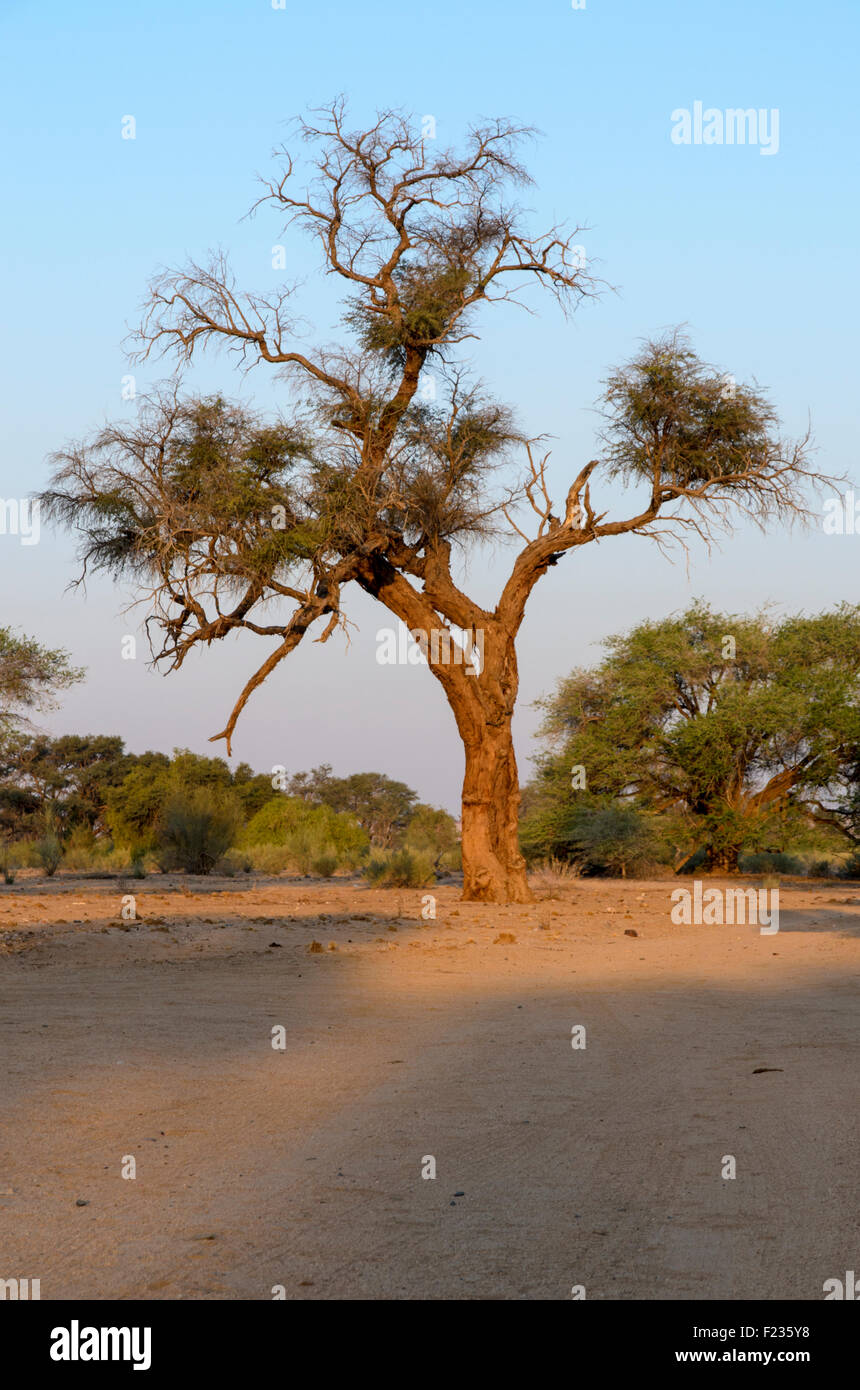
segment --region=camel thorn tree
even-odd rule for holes
[[[245,629],[273,642],[270,654],[244,686],[220,738],[230,746],[239,715],[253,692],[314,628],[323,642],[343,623],[347,587],[357,585],[414,631],[462,630],[483,636],[481,670],[431,648],[427,660],[451,707],[466,755],[461,817],[465,900],[526,902],[530,895],[518,838],[519,783],[510,727],[518,690],[516,640],[528,601],[539,579],[569,550],[630,532],[664,542],[691,529],[706,539],[738,510],[763,521],[805,512],[804,485],[817,479],[807,464],[807,440],[786,445],[765,396],[706,367],[679,332],[652,342],[606,382],[601,456],[576,471],[557,516],[546,488],[546,455],[519,428],[511,411],[469,380],[456,348],[475,336],[478,307],[518,299],[532,285],[549,291],[565,312],[598,290],[582,265],[576,230],[530,234],[512,193],[530,181],[517,153],[528,131],[501,121],[470,130],[461,152],[435,149],[401,113],[385,112],[370,129],[352,131],[341,100],[297,124],[314,153],[309,182],[298,187],[296,165],[286,149],[260,201],[316,241],[325,271],[344,283],[346,346],[319,350],[303,345],[293,285],[269,297],[240,291],[223,255],[158,276],[151,285],[134,357],[173,355],[178,369],[209,344],[232,348],[247,366],[269,363],[290,387],[290,414],[267,421],[236,403],[182,395],[178,378],[143,402],[135,425],[115,424],[54,456],[55,475],[42,500],[50,516],[81,533],[82,579],[92,566],[136,580],[145,598],[155,658],[174,670],[194,647]],[[519,548],[495,608],[484,608],[465,593],[453,564],[457,548],[506,533]],[[610,476],[638,486],[640,496],[627,518],[612,520],[592,500],[592,476],[601,463]],[[525,478],[507,487],[496,478],[521,450]],[[429,375],[443,384],[440,400],[422,388]],[[538,517],[526,531],[528,508]]]

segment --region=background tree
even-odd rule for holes
[[[459,836],[455,819],[443,809],[420,803],[413,808],[401,838],[405,847],[419,854],[426,854],[431,858],[435,873],[458,867],[460,860]]]
[[[287,792],[318,805],[326,804],[336,811],[352,813],[368,835],[372,846],[383,849],[390,848],[399,832],[403,831],[418,800],[417,794],[404,783],[390,778],[384,774],[371,772],[354,774],[341,778],[333,777],[331,765],[324,765],[308,773],[296,773],[288,783]]]
[[[860,748],[860,607],[847,605],[816,617],[790,617],[779,622],[765,613],[752,617],[718,614],[699,603],[683,614],[657,623],[647,622],[605,642],[607,657],[596,669],[575,671],[544,704],[546,715],[542,732],[553,750],[543,758],[533,793],[533,818],[526,834],[555,854],[576,846],[592,798],[613,798],[616,805],[656,815],[681,814],[711,868],[734,871],[743,849],[782,849],[792,825],[815,820],[843,829]],[[585,770],[586,792],[575,788],[574,768]]]
[[[168,353],[187,364],[207,344],[231,347],[245,363],[273,366],[292,390],[292,413],[269,422],[222,400],[182,399],[177,383],[144,404],[136,425],[113,425],[57,456],[54,481],[42,500],[49,514],[80,532],[83,574],[91,565],[138,580],[150,601],[149,629],[161,632],[155,658],[176,669],[194,647],[245,629],[273,643],[270,653],[242,690],[220,738],[229,745],[248,697],[320,622],[322,642],[344,621],[343,598],[351,583],[371,595],[413,631],[482,632],[484,656],[478,673],[431,650],[427,663],[446,694],[463,744],[462,846],[465,899],[524,902],[530,896],[518,838],[519,785],[510,725],[518,692],[516,640],[530,594],[549,567],[578,546],[625,532],[665,539],[691,529],[706,537],[738,511],[762,521],[803,510],[801,486],[810,478],[804,443],[785,445],[765,397],[751,386],[732,388],[677,335],[649,345],[606,385],[603,460],[609,472],[640,491],[628,516],[611,521],[595,507],[590,489],[598,458],[573,471],[563,505],[553,508],[546,482],[547,456],[525,439],[510,410],[467,378],[456,349],[478,333],[477,309],[543,287],[566,311],[595,289],[577,250],[578,229],[532,234],[513,194],[530,181],[517,153],[526,131],[501,121],[470,130],[461,154],[425,141],[403,115],[385,112],[369,130],[350,130],[342,101],[298,124],[300,136],[316,151],[310,183],[302,184],[289,151],[259,200],[316,241],[324,268],[344,285],[347,344],[335,349],[306,347],[293,285],[269,296],[241,292],[222,254],[155,279],[140,332],[139,356]],[[505,531],[520,548],[494,608],[473,601],[457,580],[454,549]],[[497,473],[519,447],[527,460],[521,481],[504,486]],[[424,400],[418,387],[430,371],[439,387],[436,400]],[[523,507],[536,514],[536,535],[523,530]]]
[[[8,626],[0,629],[0,837],[7,841],[18,836],[26,826],[36,826],[41,810],[41,801],[36,786],[19,776],[22,758],[28,745],[27,731],[32,722],[31,715],[56,707],[58,693],[84,678],[84,670],[70,666],[68,654],[63,650],[46,648],[34,639],[18,635]]]
[[[193,874],[208,875],[236,840],[241,824],[241,807],[233,788],[205,779],[193,786],[186,783],[172,786],[159,815],[158,840],[162,867],[167,870],[178,868]]]
[[[30,792],[35,806],[49,817],[60,839],[79,828],[97,834],[104,829],[103,818],[106,800],[110,789],[118,786],[132,766],[133,758],[125,752],[122,738],[118,736],[97,735],[65,735],[55,739],[44,735],[37,735],[18,741],[7,760],[7,773],[19,791]]]
[[[174,749],[172,759],[161,753],[148,752],[138,757],[120,784],[109,791],[106,800],[106,818],[113,840],[139,856],[160,846],[162,829],[165,824],[168,804],[184,797],[191,797],[201,789],[212,793],[215,801],[222,800],[241,806],[241,796],[233,790],[233,772],[222,758],[205,758],[183,749]],[[243,786],[247,779],[247,766],[240,765]],[[193,803],[197,809],[205,808],[203,797]]]
[[[29,714],[55,708],[58,693],[84,677],[84,671],[69,664],[68,654],[62,650],[45,648],[34,639],[16,635],[10,627],[1,627],[0,632],[0,739],[6,739],[13,733],[29,723]]]
[[[238,765],[233,774],[233,786],[246,820],[250,819],[254,814],[270,801],[275,794],[271,776],[264,774],[255,774],[249,764],[243,762]]]

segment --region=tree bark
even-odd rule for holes
[[[462,800],[463,900],[498,904],[531,902],[533,897],[528,886],[525,861],[520,851],[518,833],[520,790],[510,722],[508,717],[501,725],[484,727],[481,738],[465,744],[466,763]]]
[[[457,724],[465,755],[461,833],[464,884],[463,900],[499,904],[532,901],[518,835],[520,792],[511,726],[518,690],[515,639],[518,624],[513,615],[489,614],[465,598],[452,583],[448,569],[448,547],[439,544],[424,567],[425,590],[417,591],[385,557],[368,556],[358,582],[402,621],[413,634],[424,634],[424,651],[432,673],[441,684]],[[427,641],[427,634],[442,630],[443,620],[471,631],[481,658],[468,657]]]

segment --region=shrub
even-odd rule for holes
[[[803,866],[799,860],[788,854],[780,852],[759,852],[740,856],[738,866],[741,873],[752,874],[786,874],[797,875],[803,873]]]
[[[378,886],[403,887],[420,888],[433,881],[435,877],[432,859],[427,855],[416,854],[406,848],[387,855],[372,855],[364,870],[365,875],[369,882]]]
[[[355,868],[366,856],[369,846],[369,837],[352,814],[335,811],[327,805],[313,805],[299,798],[281,794],[268,802],[251,818],[238,841],[239,847],[247,851],[263,846],[281,846],[289,851],[287,865],[302,873],[308,872],[314,860],[321,856],[333,855],[346,868]]]
[[[431,859],[437,872],[451,872],[460,868],[462,862],[456,822],[448,812],[420,803],[412,813],[405,829],[401,847]]]
[[[37,861],[48,877],[53,876],[63,859],[63,848],[59,838],[55,835],[49,834],[36,842],[34,848]]]
[[[16,869],[41,867],[36,850],[37,843],[36,839],[21,839],[15,841],[10,847],[9,852],[10,856],[9,863]]]
[[[838,872],[838,866],[831,860],[825,859],[811,860],[807,865],[806,870],[807,876],[814,878],[830,878],[835,876]]]
[[[82,871],[101,866],[106,854],[112,848],[108,842],[97,842],[89,826],[79,826],[74,828],[65,843],[63,857],[64,868],[74,871]]]
[[[551,857],[543,861],[537,862],[533,868],[534,879],[540,886],[554,887],[563,885],[579,878],[581,874],[580,865],[576,862]]]
[[[338,867],[338,860],[336,855],[332,854],[322,854],[312,861],[311,868],[313,873],[323,878],[331,878],[335,873]]]
[[[242,817],[235,796],[216,787],[199,786],[193,788],[173,791],[166,802],[160,821],[158,834],[162,864],[165,868],[180,868],[192,874],[208,874],[233,843]]]
[[[584,876],[613,875],[641,872],[666,857],[667,850],[650,818],[643,815],[636,807],[601,798],[584,796],[581,801],[558,808],[540,808],[524,825],[521,841],[526,858],[532,862],[550,859],[565,859],[575,864]]]
[[[284,846],[287,852],[289,866],[292,871],[305,875],[309,873],[314,859],[325,852],[328,843],[319,826],[310,831],[299,830],[288,836]]]
[[[241,873],[249,873],[253,866],[248,853],[231,850],[220,859],[215,867],[217,872],[228,877],[233,877]]]
[[[251,847],[245,851],[251,866],[257,873],[268,875],[278,875],[289,870],[291,862],[291,855],[284,846],[270,845],[260,845]]]
[[[2,872],[4,883],[12,885],[15,881],[17,868],[21,865],[17,852],[17,846],[13,846],[7,841],[2,846],[0,853],[0,872]]]
[[[838,874],[839,878],[852,879],[860,878],[860,851],[856,851],[838,867]]]

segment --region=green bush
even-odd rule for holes
[[[330,845],[315,846],[300,837],[294,837],[285,845],[258,845],[243,851],[249,864],[256,872],[267,875],[278,875],[283,873],[302,874],[314,873],[322,877],[330,877],[341,867],[352,867],[343,864]]]
[[[445,873],[460,870],[462,863],[461,851],[455,820],[448,812],[420,803],[413,811],[405,828],[400,846],[417,854],[429,858],[437,872]]]
[[[97,841],[89,826],[77,826],[65,841],[63,858],[64,868],[74,871],[83,871],[102,866],[105,859],[112,847],[109,841]]]
[[[15,882],[16,872],[21,863],[17,845],[6,840],[0,849],[0,872],[2,872],[4,882],[10,885]]]
[[[846,879],[855,879],[860,878],[860,851],[856,851],[838,867],[838,877]]]
[[[759,852],[740,856],[738,863],[739,871],[746,874],[782,874],[799,875],[803,873],[803,866],[801,862],[791,855],[780,852]]]
[[[41,867],[36,848],[39,841],[33,839],[21,839],[14,842],[10,849],[10,861],[15,869]]]
[[[276,876],[289,871],[292,861],[290,853],[284,846],[268,845],[261,845],[251,847],[244,851],[254,871],[260,874]]]
[[[253,866],[249,855],[245,852],[239,852],[231,850],[220,859],[215,867],[217,873],[230,877],[234,877],[238,874],[250,872]]]
[[[208,874],[234,842],[240,825],[241,813],[236,797],[229,792],[210,785],[172,791],[164,807],[158,829],[158,836],[162,867],[179,868],[194,874]]]
[[[307,872],[313,859],[322,854],[333,854],[344,867],[355,867],[366,855],[369,845],[369,837],[352,814],[335,811],[327,805],[314,805],[299,798],[280,794],[264,805],[250,820],[238,840],[238,846],[246,851],[264,845],[282,846],[289,849],[300,872]]]
[[[55,835],[49,834],[35,842],[35,853],[38,865],[43,869],[47,876],[53,876],[63,859],[63,848],[59,838]]]
[[[545,804],[534,808],[521,826],[521,844],[525,855],[530,864],[558,858],[574,863],[583,875],[591,876],[641,873],[669,858],[670,850],[654,820],[633,806],[584,794],[575,802],[554,806]]]
[[[837,875],[839,866],[833,860],[825,859],[817,859],[809,862],[806,867],[806,873],[808,877],[815,878],[831,878]]]
[[[356,868],[366,857],[369,847],[369,837],[352,814],[335,811],[327,805],[314,805],[300,798],[279,795],[261,807],[245,828],[238,842],[242,850],[253,857],[255,867],[262,872],[275,873],[286,871],[304,875],[314,872],[329,878],[340,866],[347,870]]]
[[[433,862],[430,856],[418,854],[405,848],[388,855],[372,855],[364,870],[365,877],[374,885],[385,887],[420,888],[434,881],[435,877]]]

